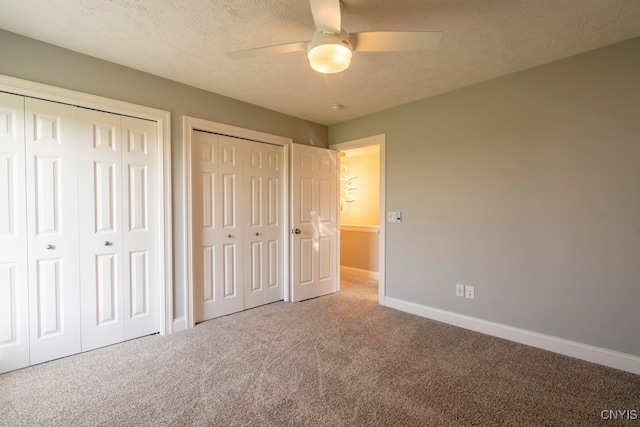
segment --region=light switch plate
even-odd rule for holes
[[[401,223],[402,221],[402,212],[400,211],[394,211],[392,212],[387,212],[387,222],[394,223],[392,222]]]

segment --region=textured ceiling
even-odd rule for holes
[[[355,53],[349,70],[335,75],[321,75],[310,69],[304,52],[231,61],[225,52],[310,39],[315,28],[308,1],[300,0],[0,0],[0,28],[86,54],[305,119],[329,125],[625,40],[640,36],[640,0],[342,0],[342,27],[349,32],[381,30],[444,31],[440,47],[434,52]],[[346,107],[337,113],[329,107],[336,102]]]

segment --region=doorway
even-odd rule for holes
[[[378,302],[383,305],[385,292],[385,184],[385,134],[369,137],[330,146],[340,153],[340,227],[339,240],[340,252],[339,257],[341,273],[357,275],[378,280]]]

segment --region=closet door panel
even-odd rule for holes
[[[27,212],[29,259],[29,275],[30,343],[31,365],[80,352],[80,301],[78,251],[78,210],[76,108],[51,102],[27,98],[25,104]]]
[[[29,339],[27,262],[27,238],[25,184],[24,100],[21,96],[0,93],[0,373],[29,366]]]
[[[245,222],[247,229],[245,235],[245,257],[248,261],[245,266],[245,308],[250,308],[283,299],[282,274],[282,222],[280,190],[282,167],[282,147],[273,146],[268,144],[253,142],[248,142],[245,157],[245,181],[244,196],[248,201],[248,207],[245,214]]]
[[[247,201],[247,207],[243,220],[248,233],[245,233],[244,252],[247,261],[244,272],[245,290],[245,309],[256,307],[266,303],[265,280],[265,255],[264,232],[265,224],[264,207],[266,202],[265,197],[265,180],[264,176],[265,162],[264,144],[249,141],[246,145],[246,151],[244,157],[244,165],[245,185],[242,193]]]
[[[80,272],[82,311],[82,350],[86,351],[119,342],[124,339],[124,316],[123,275],[122,271],[123,261],[122,217],[121,140],[121,117],[117,115],[85,109],[78,109],[78,175],[80,210],[79,224],[80,234]]]
[[[242,155],[244,141],[237,139],[194,130],[192,139],[193,227],[193,272],[194,294],[194,320],[198,322],[236,312],[244,309],[244,299],[242,236],[242,183]]]
[[[223,136],[217,136],[218,142],[218,186],[214,189],[218,192],[214,196],[220,212],[216,226],[215,241],[219,248],[215,266],[216,270],[216,280],[219,285],[215,290],[215,298],[219,302],[215,308],[215,317],[224,315],[243,310],[244,306],[243,258],[242,245],[243,229],[241,212],[243,211],[242,197],[243,167],[242,158],[245,141],[235,138]]]
[[[218,145],[217,136],[209,133],[194,131],[192,141],[192,154],[193,230],[193,267],[194,299],[194,321],[199,322],[214,317],[217,303],[216,294],[216,289],[219,285],[216,264],[219,250],[216,240],[218,216],[218,205],[216,201],[218,176],[217,164],[218,156]]]
[[[263,238],[264,245],[267,249],[264,260],[266,303],[282,300],[284,296],[283,280],[284,268],[284,247],[282,239],[284,229],[282,208],[283,200],[282,190],[284,151],[282,147],[264,145],[265,159],[264,181],[265,203],[263,207],[265,222]]]
[[[123,149],[122,156],[123,212],[124,284],[123,288],[124,300],[124,330],[125,340],[159,332],[159,302],[158,290],[159,286],[158,267],[159,248],[158,233],[159,225],[156,220],[155,212],[159,209],[157,194],[158,188],[156,180],[157,170],[157,123],[150,121],[128,117],[122,117],[122,133]]]

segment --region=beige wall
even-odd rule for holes
[[[340,265],[343,267],[348,267],[371,272],[378,272],[379,254],[379,234],[375,231],[355,227],[351,228],[341,229],[340,242]]]
[[[640,37],[629,41],[329,127],[330,144],[386,133],[386,209],[403,211],[403,223],[386,224],[386,292],[388,296],[457,313],[639,356],[640,294]],[[475,301],[455,297],[455,283],[475,285]]]
[[[357,177],[352,182],[358,188],[352,192],[354,201],[346,204],[346,210],[342,212],[340,218],[341,224],[347,224],[368,225],[377,226],[379,222],[380,187],[379,182],[380,167],[379,169],[380,156],[378,152],[364,155],[340,157],[341,165],[346,165],[348,175]]]
[[[340,158],[341,164],[347,167],[347,175],[357,177],[351,182],[357,189],[353,190],[352,194],[354,201],[346,204],[346,208],[340,215],[341,227],[340,244],[340,266],[349,267],[372,272],[378,272],[378,233],[373,228],[379,226],[380,196],[380,153],[371,153],[359,155],[352,155],[359,150],[346,151],[346,156]],[[343,227],[346,225],[356,225],[356,227]]]
[[[0,74],[156,108],[171,112],[171,124],[173,195],[174,254],[175,312],[178,317],[184,315],[184,285],[183,280],[185,268],[183,264],[184,227],[183,208],[184,204],[182,120],[185,115],[292,138],[295,143],[327,146],[327,126],[310,122],[165,79],[4,31],[0,29]]]

